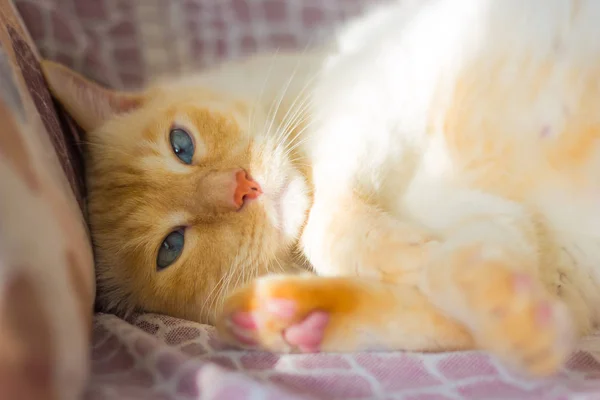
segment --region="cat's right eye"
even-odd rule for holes
[[[158,271],[165,269],[174,263],[179,257],[184,247],[184,229],[179,229],[172,232],[163,240],[159,249],[156,263]]]
[[[188,165],[192,163],[194,152],[194,144],[193,140],[189,134],[184,129],[178,128],[173,128],[170,132],[170,143],[173,151],[178,158],[184,163]]]

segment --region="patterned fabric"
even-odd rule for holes
[[[147,81],[160,76],[180,73],[208,66],[224,59],[234,58],[258,51],[304,47],[320,38],[342,20],[361,11],[367,5],[381,0],[178,0],[174,1],[154,0],[14,0],[42,56],[59,61],[98,81],[116,88],[138,87]]]
[[[94,295],[92,253],[81,210],[83,189],[81,177],[74,171],[81,171],[80,160],[74,141],[72,126],[57,113],[42,77],[34,50],[12,4],[7,0],[0,0],[0,397],[4,399],[77,399],[87,377],[92,305]]]
[[[1,47],[8,54],[0,56],[0,165],[0,317],[0,398],[27,399],[70,398],[79,390],[86,364],[84,326],[92,290],[89,273],[89,249],[68,181],[81,201],[82,188],[74,129],[59,111],[64,137],[58,131],[47,93],[39,84],[39,71],[22,34],[13,20],[13,34],[0,30]],[[519,378],[484,353],[470,352],[437,354],[381,353],[298,355],[276,355],[232,350],[219,342],[212,327],[152,314],[137,315],[129,323],[110,315],[100,314],[95,316],[92,355],[92,376],[86,392],[86,399],[275,399],[408,399],[412,400],[497,399],[537,400],[600,399],[600,365],[587,351],[578,352],[556,378],[536,381]],[[214,64],[224,59],[277,48],[302,48],[320,38],[348,16],[354,15],[374,0],[14,0],[42,56],[59,61],[92,78],[116,88],[135,88],[161,75],[176,74]],[[20,65],[25,78],[11,70],[5,57],[14,58],[15,37],[21,55],[13,65]],[[63,177],[49,142],[55,145],[68,180]],[[585,342],[588,349],[600,349],[600,335]],[[0,0],[0,16],[11,15],[7,0]],[[49,365],[59,365],[50,380]],[[9,351],[17,344],[21,352]],[[47,391],[50,386],[62,392]]]
[[[561,400],[572,399],[585,400],[600,399],[600,364],[587,352],[579,352],[572,357],[567,366],[556,378],[548,380],[526,380],[502,367],[497,361],[481,352],[463,352],[438,354],[392,353],[327,354],[309,355],[274,355],[269,353],[236,351],[221,344],[212,327],[152,314],[134,316],[131,324],[110,315],[98,315],[94,324],[93,379],[86,395],[93,400],[121,398],[134,399],[220,400],[367,399],[440,400],[463,399]],[[591,339],[587,346],[600,344],[599,336]]]

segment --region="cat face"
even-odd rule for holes
[[[288,256],[305,221],[309,203],[305,178],[290,160],[288,134],[259,106],[209,90],[190,81],[163,85],[138,95],[111,92],[99,87],[61,66],[44,62],[44,72],[54,93],[87,133],[86,160],[89,222],[95,249],[100,304],[108,310],[123,314],[137,309],[168,314],[198,321],[211,322],[225,293],[254,277],[278,268],[279,259]]]

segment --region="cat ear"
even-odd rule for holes
[[[87,132],[97,129],[106,121],[112,117],[125,112],[133,110],[142,105],[143,96],[139,94],[120,92],[105,88],[87,79],[63,65],[51,61],[43,60],[41,64],[41,68],[52,93],[81,127]]]

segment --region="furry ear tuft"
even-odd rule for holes
[[[143,102],[143,96],[139,94],[119,92],[105,88],[87,79],[63,65],[51,61],[43,60],[40,65],[51,92],[83,129],[87,132],[95,130],[112,117],[138,108]]]

